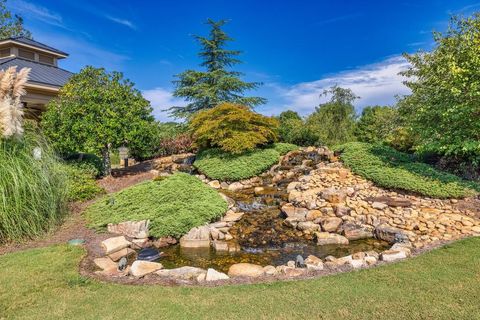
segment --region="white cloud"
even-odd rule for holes
[[[409,94],[409,89],[403,85],[404,78],[398,74],[410,65],[402,56],[394,56],[381,62],[367,65],[351,70],[340,72],[315,81],[298,83],[293,85],[287,85],[271,81],[265,81],[265,85],[256,93],[269,99],[269,104],[257,107],[256,111],[269,116],[276,115],[288,109],[297,111],[302,115],[308,115],[321,103],[326,101],[327,97],[320,97],[324,90],[336,85],[351,89],[360,99],[356,100],[355,105],[358,112],[367,105],[390,105],[396,101],[395,96]],[[163,121],[173,121],[174,119],[169,117],[167,112],[161,111],[173,106],[183,106],[187,103],[183,100],[173,97],[172,92],[162,87],[142,91],[143,96],[150,101],[154,109],[154,114],[157,119]]]
[[[271,89],[273,95],[277,95],[275,105],[269,104],[259,109],[260,112],[267,114],[277,114],[286,109],[291,109],[296,111],[303,115],[310,114],[319,103],[324,102],[326,98],[320,96],[324,90],[334,85],[351,89],[356,95],[361,97],[355,103],[358,112],[365,106],[378,104],[385,105],[391,104],[395,102],[395,95],[409,94],[409,89],[403,85],[403,77],[398,74],[407,68],[409,64],[402,56],[395,56],[378,63],[366,65],[353,70],[346,71],[331,75],[315,81],[299,83],[291,86],[287,86],[276,83],[270,83],[266,85]]]
[[[110,15],[106,15],[105,17],[109,20],[110,20],[116,23],[127,27],[133,30],[136,30],[137,28],[131,21],[124,19],[115,17]]]
[[[38,20],[48,24],[65,28],[63,24],[63,20],[61,15],[46,8],[42,6],[29,2],[21,0],[14,0],[11,4],[12,9],[25,16],[29,18]]]
[[[162,121],[179,121],[170,117],[167,111],[163,111],[173,106],[185,106],[186,102],[182,99],[177,98],[172,96],[172,92],[164,88],[158,87],[153,89],[147,90],[143,90],[142,93],[145,99],[149,100],[154,110],[153,113],[156,119]]]

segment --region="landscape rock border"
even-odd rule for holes
[[[227,280],[210,281],[210,282],[205,281],[199,282],[195,279],[194,281],[186,279],[172,278],[159,276],[152,274],[140,278],[132,277],[112,277],[108,275],[100,273],[95,273],[91,268],[92,260],[87,256],[81,262],[79,267],[81,275],[101,282],[122,284],[127,285],[159,285],[169,287],[181,286],[190,287],[216,287],[228,285],[235,285],[256,284],[291,281],[314,279],[347,272],[354,272],[360,270],[346,264],[333,269],[325,266],[322,270],[309,270],[308,272],[297,275],[278,274],[273,276],[267,274],[259,277],[233,277]],[[438,249],[456,241],[443,241],[435,244],[412,250],[410,257],[392,262],[380,261],[373,265],[362,266],[360,269],[367,269],[374,268],[412,259],[435,249]],[[172,271],[176,269],[160,269]]]

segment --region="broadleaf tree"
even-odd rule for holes
[[[391,137],[400,125],[400,120],[397,108],[389,106],[381,106],[377,105],[375,106],[368,106],[363,109],[362,113],[355,126],[355,136],[359,141],[373,143],[380,142],[384,142],[392,138]]]
[[[111,173],[110,151],[124,145],[140,153],[146,145],[145,141],[155,125],[150,104],[134,86],[133,82],[123,78],[123,74],[118,72],[108,72],[104,69],[87,66],[78,73],[72,76],[68,82],[60,91],[58,98],[51,101],[42,117],[42,126],[45,134],[52,143],[55,149],[64,155],[75,152],[84,152],[97,154],[102,156],[106,175]]]
[[[402,115],[406,117],[414,132],[420,139],[416,150],[432,152],[443,155],[462,158],[473,164],[480,165],[480,16],[480,12],[470,17],[453,16],[446,33],[434,32],[433,36],[436,43],[435,48],[430,52],[419,52],[415,54],[405,56],[412,66],[402,74],[409,78],[405,83],[413,92],[400,101]]]
[[[195,38],[201,46],[201,50],[198,54],[202,61],[200,65],[205,71],[191,70],[187,70],[182,73],[177,75],[177,79],[173,81],[175,88],[173,95],[186,100],[188,104],[182,107],[175,106],[169,109],[172,115],[179,118],[188,118],[193,114],[201,110],[212,108],[224,102],[229,102],[252,107],[265,103],[266,99],[259,97],[244,96],[246,92],[257,88],[262,84],[258,82],[246,82],[241,79],[242,73],[230,70],[231,67],[242,62],[237,58],[241,53],[240,51],[227,49],[227,43],[234,40],[221,28],[226,24],[226,20],[215,21],[208,18],[207,24],[210,28],[210,32],[207,37],[195,35]]]
[[[14,14],[9,10],[7,8],[7,0],[0,0],[0,39],[3,39],[13,37],[17,37],[22,36],[31,39],[32,35],[30,31],[25,28],[23,19],[20,15]]]
[[[354,140],[354,132],[356,115],[353,103],[358,98],[350,89],[334,86],[326,90],[321,95],[326,97],[330,96],[330,100],[319,105],[311,115],[307,118],[306,125],[311,133],[316,136],[316,145],[332,145],[339,144]]]

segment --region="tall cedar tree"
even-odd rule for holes
[[[117,148],[125,144],[132,149],[137,150],[145,147],[151,139],[150,133],[154,124],[154,119],[151,113],[152,109],[148,101],[143,98],[141,94],[128,79],[124,79],[122,73],[116,72],[108,73],[102,68],[87,66],[69,79],[68,83],[61,89],[58,98],[51,101],[42,117],[42,126],[45,134],[51,141],[55,149],[63,155],[76,152],[94,153],[103,157],[106,176],[110,174],[111,170],[110,153],[113,148]]]
[[[243,95],[246,91],[258,88],[262,84],[257,82],[244,82],[240,78],[243,74],[239,72],[228,70],[232,66],[242,62],[236,58],[242,51],[226,49],[227,42],[234,40],[221,29],[226,24],[226,20],[215,21],[208,18],[207,23],[211,28],[210,33],[208,37],[194,36],[196,40],[200,43],[202,49],[199,54],[203,61],[200,65],[206,69],[205,71],[188,70],[176,76],[178,80],[173,81],[175,87],[174,96],[183,98],[190,103],[184,107],[173,107],[169,109],[172,115],[179,118],[188,118],[193,114],[201,110],[213,108],[223,102],[228,102],[245,105],[251,108],[257,105],[266,103],[266,99],[259,97],[247,97]]]
[[[3,39],[13,37],[17,37],[22,36],[31,39],[32,37],[31,32],[24,28],[23,22],[23,18],[17,14],[13,15],[6,7],[6,0],[0,0],[0,39]]]

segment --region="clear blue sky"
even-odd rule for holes
[[[35,39],[70,53],[69,57],[61,63],[61,67],[76,72],[86,65],[102,66],[110,70],[123,71],[151,101],[158,119],[167,119],[160,110],[183,102],[171,97],[173,75],[190,68],[198,68],[197,45],[191,34],[205,34],[209,31],[203,23],[207,18],[231,20],[225,29],[235,40],[230,48],[242,50],[244,63],[236,68],[246,74],[245,79],[264,82],[263,88],[254,93],[270,99],[268,104],[256,110],[271,116],[289,108],[308,115],[320,101],[319,95],[328,85],[337,84],[353,89],[361,98],[357,103],[358,110],[368,104],[393,104],[395,95],[408,93],[397,73],[406,67],[406,63],[401,57],[401,53],[433,48],[431,30],[445,31],[451,13],[468,15],[480,9],[480,2],[464,1],[415,1],[411,0],[401,1],[252,1],[248,0],[228,1],[147,1],[9,0],[7,4],[11,10],[24,16],[26,25],[33,33]]]

